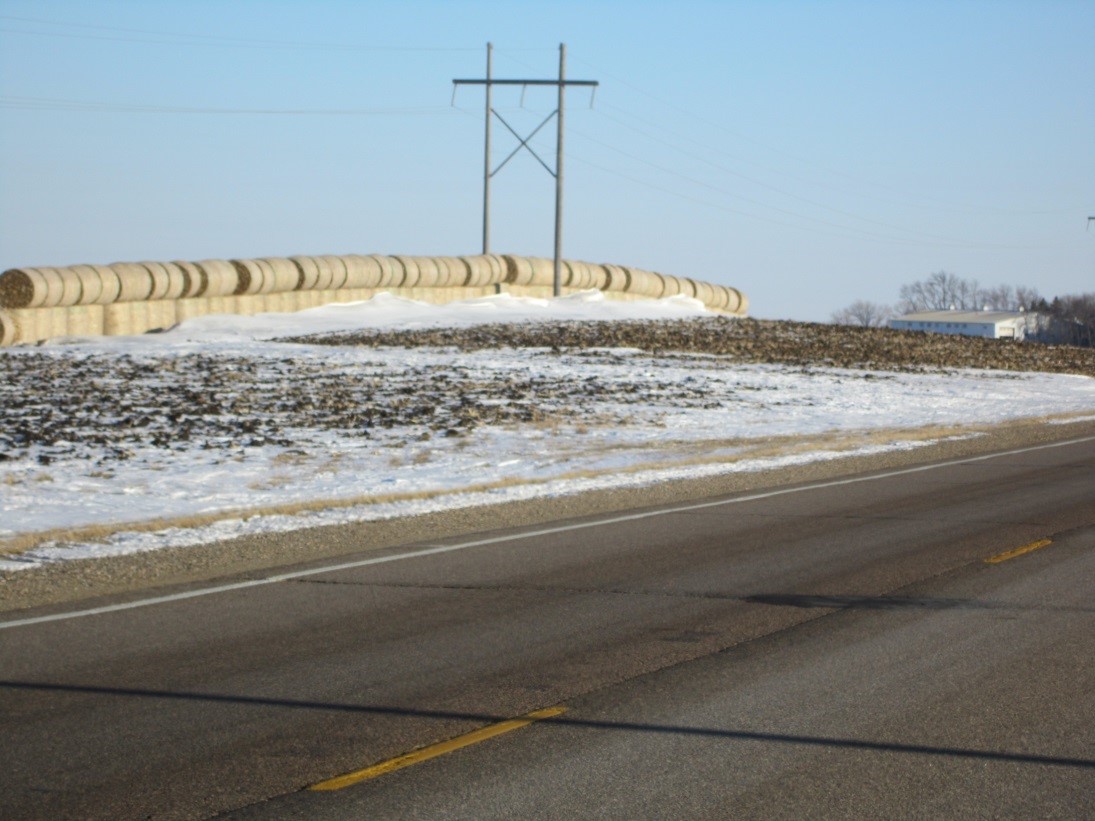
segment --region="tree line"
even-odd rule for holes
[[[939,271],[922,280],[900,286],[898,303],[892,306],[859,299],[850,305],[833,313],[831,317],[834,323],[867,327],[883,327],[892,318],[905,314],[925,311],[964,310],[1032,311],[1049,318],[1044,328],[1028,336],[1088,347],[1095,346],[1095,293],[1073,294],[1055,297],[1047,301],[1034,287],[1001,285],[993,287],[983,287],[974,279],[961,278],[952,273]]]

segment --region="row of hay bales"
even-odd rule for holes
[[[314,303],[313,296],[329,302],[363,298],[382,290],[421,299],[448,301],[496,287],[536,295],[550,294],[554,278],[554,265],[551,259],[505,255],[447,257],[355,255],[276,258],[127,263],[10,269],[0,274],[0,345],[65,335],[65,327],[93,327],[105,334],[138,332],[126,317],[138,314],[136,328],[164,327],[200,312],[250,313],[254,310],[296,310]],[[658,298],[680,294],[696,298],[712,309],[743,315],[748,303],[737,289],[630,267],[563,260],[560,286],[567,291],[598,289],[623,298]],[[278,295],[296,295],[291,299],[277,299]]]
[[[76,265],[58,268],[14,268],[0,273],[0,308],[41,308],[246,295],[321,290],[483,286],[503,282],[505,266],[502,256],[453,257],[372,256],[346,255],[223,260],[123,263],[107,265]]]

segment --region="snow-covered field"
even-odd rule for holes
[[[1078,376],[980,371],[906,373],[742,364],[700,355],[650,355],[637,350],[504,350],[463,353],[451,348],[386,349],[273,343],[275,337],[360,328],[461,327],[485,322],[687,318],[706,314],[699,302],[681,297],[645,302],[609,302],[596,292],[548,301],[498,296],[438,307],[382,295],[366,303],[330,306],[290,315],[204,317],[158,335],[80,340],[0,351],[0,554],[0,570],[24,569],[49,562],[200,543],[251,533],[413,514],[454,507],[745,470],[921,445],[930,439],[908,431],[929,426],[936,431],[1036,416],[1095,413],[1095,380]]]

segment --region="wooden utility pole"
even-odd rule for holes
[[[598,81],[588,80],[567,80],[565,76],[566,44],[560,44],[559,74],[557,80],[529,79],[493,79],[491,66],[492,44],[487,43],[487,71],[485,79],[453,79],[454,93],[459,85],[484,85],[486,90],[483,207],[483,254],[490,253],[490,180],[524,147],[556,180],[553,287],[554,296],[560,296],[561,290],[562,220],[563,210],[563,156],[565,87],[570,86],[582,86],[594,88],[599,85]],[[556,86],[558,93],[557,109],[550,114],[527,137],[523,137],[491,106],[491,88],[496,85],[543,86]],[[492,115],[498,118],[520,143],[493,171],[490,165]],[[557,121],[556,160],[554,170],[532,149],[529,142],[554,116]]]

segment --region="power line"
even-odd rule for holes
[[[83,34],[68,32],[30,31],[5,28],[0,30],[6,33],[39,36],[141,43],[178,45],[180,41],[194,45],[207,45],[233,47],[357,51],[394,52],[462,52],[479,50],[471,47],[442,47],[315,42],[289,41],[226,37],[214,35],[158,31],[66,22],[4,15],[0,15],[0,20],[112,33],[120,35],[141,35],[136,37]],[[151,37],[168,39],[146,39]]]
[[[178,106],[55,99],[51,98],[0,96],[0,108],[33,111],[64,111],[98,113],[243,115],[313,116],[388,116],[412,114],[446,114],[450,109],[446,106],[401,107],[391,108],[301,109],[277,108],[230,108],[191,106]]]

